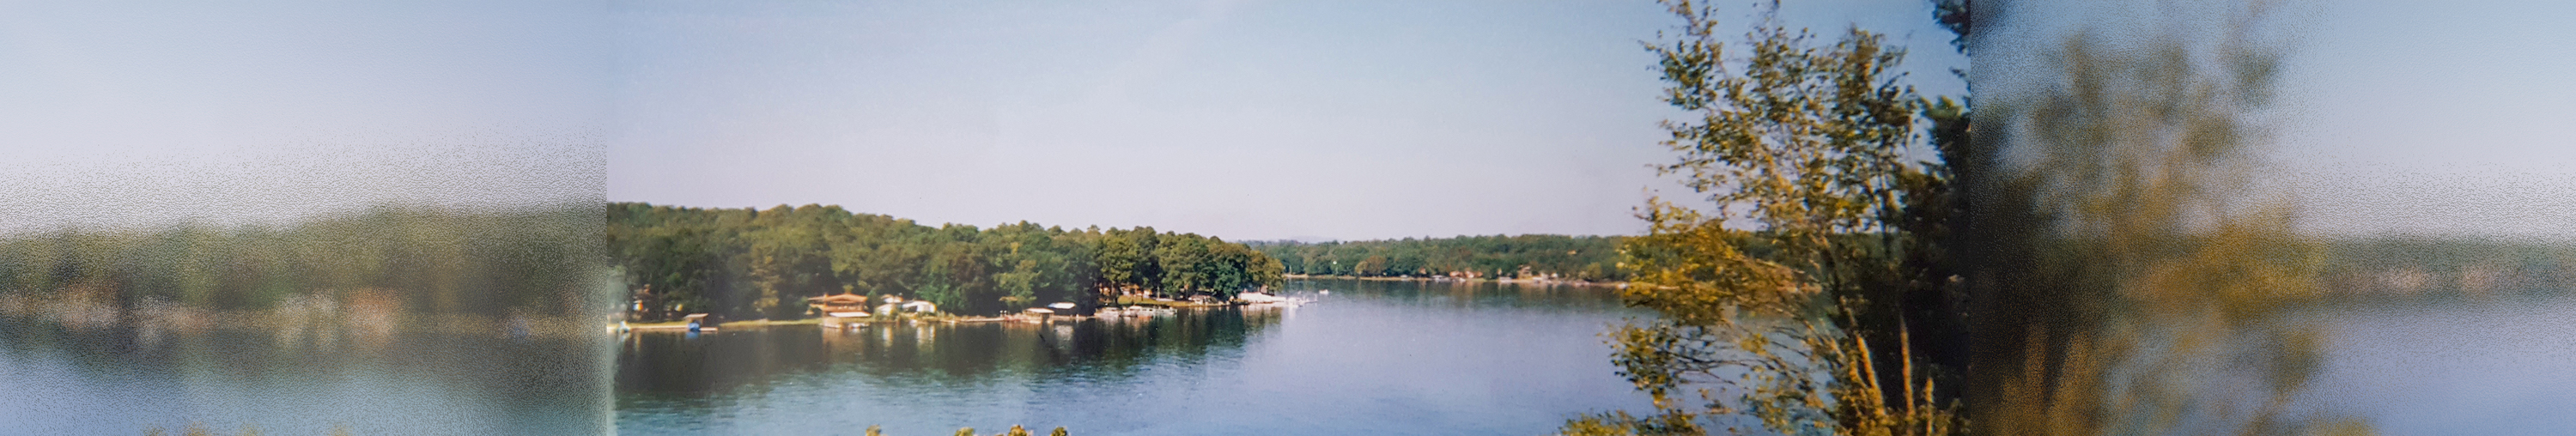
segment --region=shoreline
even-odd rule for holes
[[[48,322],[75,332],[130,330],[149,335],[193,335],[220,332],[262,332],[283,338],[340,337],[369,341],[416,334],[461,335],[507,338],[578,339],[603,334],[603,325],[592,316],[572,315],[498,315],[463,313],[416,313],[376,306],[327,303],[290,304],[263,310],[239,309],[211,309],[163,305],[124,309],[109,301],[61,296],[29,296],[0,293],[0,317],[9,322]],[[613,320],[604,326],[614,329]]]
[[[992,316],[960,316],[950,315],[910,318],[881,319],[864,321],[842,321],[863,326],[880,324],[899,325],[1008,323],[1017,324],[1045,324],[1094,320],[1121,320],[1151,317],[1155,315],[1051,315],[1008,314]],[[1233,307],[1272,307],[1263,303],[1242,303],[1236,302],[1208,303],[1138,299],[1131,296],[1118,303],[1101,307],[1102,309],[1121,308],[1207,309]],[[785,320],[762,319],[724,322],[702,327],[702,331],[711,332],[732,329],[746,330],[796,326],[813,327],[827,327],[821,317]],[[686,331],[686,323],[681,320],[644,323],[625,323],[625,330],[632,332],[678,333]]]
[[[1363,276],[1285,274],[1281,277],[1288,279],[1323,279],[1377,281],[1455,282],[1536,285],[1622,288],[1627,286],[1629,282],[1619,281],[1611,281],[1597,282],[1577,280],[1527,279],[1454,278],[1450,277],[1385,277]]]

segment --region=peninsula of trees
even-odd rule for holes
[[[1281,261],[1289,274],[1372,277],[1543,278],[1586,281],[1624,281],[1627,275],[1617,266],[1617,249],[1623,237],[1605,236],[1526,235],[1512,236],[1487,236],[1339,242],[1251,241],[1249,246]]]
[[[1147,226],[1128,229],[1069,229],[1019,222],[985,229],[953,223],[935,227],[889,216],[849,212],[837,206],[779,206],[764,210],[691,208],[634,203],[610,203],[607,208],[607,245],[612,258],[646,318],[659,319],[686,313],[713,313],[740,318],[793,318],[807,310],[803,298],[843,293],[874,296],[893,295],[930,301],[950,313],[982,315],[1065,302],[1091,307],[1122,293],[1177,297],[1205,295],[1221,299],[1281,281],[1282,263],[1245,245],[1190,233],[1159,232]]]

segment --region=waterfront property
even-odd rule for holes
[[[1300,280],[1275,289],[1278,297],[1322,302],[1300,306],[1277,304],[1099,307],[1093,316],[1054,315],[1046,322],[980,322],[876,323],[857,329],[780,328],[732,329],[708,335],[644,334],[628,336],[619,357],[618,428],[624,434],[831,434],[881,424],[886,434],[947,434],[959,427],[992,428],[1033,421],[1065,426],[1083,434],[1171,435],[1208,434],[1336,435],[1345,434],[1544,434],[1575,413],[1651,406],[1603,357],[1612,351],[1597,337],[1601,326],[1638,314],[1605,289],[1469,283]],[[1323,296],[1317,283],[1330,283],[1335,292]]]
[[[864,295],[842,294],[808,298],[809,313],[823,316],[836,317],[864,317],[869,316],[866,306],[868,300]]]
[[[809,312],[817,316],[818,324],[825,328],[847,328],[864,325],[864,321],[872,315],[866,309],[868,299],[864,296],[845,293],[841,294],[808,298]]]

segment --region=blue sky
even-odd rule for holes
[[[2300,174],[2303,197],[2309,199],[2304,221],[2315,231],[2357,234],[2454,234],[2576,240],[2576,104],[2576,85],[2576,25],[2576,3],[2536,1],[2423,2],[2367,0],[2333,2],[2312,12],[2307,37],[2300,43],[2284,96],[2300,104],[2289,118],[2278,160]]]
[[[2576,241],[2576,147],[2576,105],[2576,88],[2566,84],[2576,73],[2576,25],[2576,3],[2507,1],[2423,2],[2360,0],[2328,2],[2277,2],[2265,28],[2280,35],[2287,51],[2276,105],[2261,120],[2275,128],[2265,183],[2283,188],[2300,207],[2299,225],[2310,234],[2341,236],[2434,235]],[[2168,6],[2195,20],[2215,16],[2209,2],[2136,2],[2111,5],[2100,2],[2034,0],[2017,2],[2010,17],[1987,17],[2003,25],[1988,30],[1987,51],[1979,53],[1981,91],[2008,92],[2016,80],[2038,77],[2001,71],[2037,67],[2022,56],[2039,54],[2074,29],[2089,29],[2112,38],[2158,31],[2155,26],[2180,26],[2186,34],[2197,31],[2157,10]]]
[[[884,2],[345,2],[278,0],[221,4],[137,1],[0,3],[0,163],[0,232],[76,223],[267,222],[386,201],[503,205],[582,197],[724,208],[820,203],[935,222],[1150,226],[1238,239],[1363,238],[1509,233],[1631,234],[1643,229],[1628,213],[1652,189],[1674,190],[1646,167],[1670,159],[1654,123],[1667,117],[1648,55],[1637,46],[1672,21],[1652,2],[1113,2],[1078,5],[1004,1],[970,6]],[[2547,2],[2424,3],[2373,0],[2300,4],[2279,156],[2317,232],[2576,237],[2576,147],[2564,132],[2576,117],[2575,90],[2576,6]],[[1964,64],[1918,1],[1791,2],[1787,22],[1830,32],[1856,22],[1913,48],[1914,81],[1927,95],[1958,92],[1946,69]],[[2138,18],[2084,13],[2061,2],[2031,2],[2041,15],[2110,26]]]
[[[612,66],[605,3],[489,1],[391,3],[286,0],[212,3],[177,1],[0,2],[0,133],[0,232],[34,231],[69,225],[131,227],[191,221],[219,225],[284,222],[391,202],[475,207],[518,206],[602,198],[608,86],[600,81]]]
[[[1644,230],[1630,212],[1659,181],[1647,165],[1668,161],[1656,123],[1671,114],[1659,101],[1654,59],[1639,44],[1674,21],[1652,2],[1112,2],[1105,5],[1008,2],[975,6],[822,2],[725,3],[648,1],[619,4],[619,116],[609,170],[609,199],[698,206],[743,207],[819,203],[922,220],[984,225],[1021,220],[1068,226],[1147,226],[1240,239],[1318,238],[1357,239],[1509,233],[1630,234]],[[1914,48],[1915,82],[1929,92],[1956,94],[1961,82],[1946,71],[1965,64],[1921,3],[1848,1],[1796,3],[1784,19],[1831,35],[1858,21]]]

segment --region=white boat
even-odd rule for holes
[[[823,328],[830,329],[848,329],[860,326],[871,314],[863,311],[847,311],[843,312],[829,312],[819,319],[818,325]]]
[[[1238,299],[1254,306],[1272,306],[1293,307],[1305,304],[1308,300],[1277,296],[1256,292],[1247,292],[1238,295]]]

